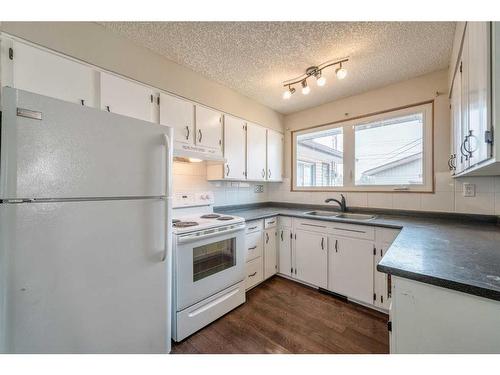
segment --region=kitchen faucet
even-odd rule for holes
[[[333,201],[337,203],[340,207],[341,212],[346,212],[347,210],[346,200],[343,194],[341,194],[341,199],[340,201],[336,199],[332,198],[329,198],[325,200],[325,203],[328,203]]]

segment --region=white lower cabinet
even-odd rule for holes
[[[245,242],[246,250],[245,254],[246,268],[246,280],[245,289],[248,290],[264,280],[264,247],[263,242],[264,220],[254,220],[246,223],[246,229]]]
[[[278,237],[279,250],[278,253],[278,269],[279,273],[291,277],[292,275],[292,255],[291,228],[280,226]]]
[[[259,257],[250,261],[246,263],[246,283],[245,287],[247,291],[248,290],[263,281],[263,258]]]
[[[374,245],[372,241],[362,240],[353,238],[329,237],[330,248],[330,252],[328,268],[328,290],[338,293],[359,301],[370,304],[374,303],[373,292],[373,271]]]
[[[277,230],[275,226],[264,231],[264,280],[272,276],[277,273]]]
[[[296,230],[294,234],[293,257],[293,265],[294,273],[293,277],[310,284],[327,289],[328,267],[328,237],[324,234],[300,230]]]

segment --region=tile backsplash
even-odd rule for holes
[[[454,179],[450,177],[448,172],[436,173],[436,184],[435,193],[384,193],[350,192],[341,193],[346,197],[348,206],[425,211],[466,213],[496,215],[500,215],[500,177],[466,177]],[[340,196],[341,192],[290,192],[290,179],[284,179],[283,183],[268,185],[268,197],[270,201],[277,201],[299,203],[324,204],[324,200],[331,197],[336,198]],[[475,197],[463,197],[463,183],[470,183],[475,184]]]
[[[251,203],[264,202],[268,201],[268,186],[272,184],[245,182],[217,181],[207,181],[206,176],[206,162],[195,163],[179,162],[173,162],[173,188],[174,192],[184,192],[213,191],[215,199],[215,206],[219,206]],[[263,185],[263,191],[258,193],[255,185]]]
[[[343,193],[346,197],[348,206],[446,212],[473,213],[477,214],[500,215],[500,177],[467,177],[452,179],[448,172],[436,173],[436,184],[435,193],[383,193],[349,192]],[[282,183],[263,183],[220,181],[215,182],[206,180],[206,162],[194,163],[174,162],[173,169],[173,188],[175,192],[214,191],[215,205],[219,206],[273,201],[299,203],[324,204],[325,198],[341,196],[339,192],[290,192],[290,180],[286,177]],[[475,197],[463,197],[463,183],[475,183]],[[263,185],[263,193],[258,192],[257,185]]]

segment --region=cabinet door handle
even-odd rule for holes
[[[281,241],[283,241],[283,230],[281,230]]]
[[[271,178],[271,171],[272,170],[268,169],[268,177]]]
[[[80,100],[82,106],[86,105],[85,104],[85,100],[83,99]]]
[[[262,176],[264,179],[265,175],[265,169],[262,169]]]
[[[477,147],[473,149],[470,146],[470,139],[476,139],[475,135],[471,134],[474,132],[471,130],[469,130],[469,135],[467,136],[466,137],[464,141],[464,150],[472,156],[472,153],[476,151]],[[467,144],[470,147],[468,148],[467,149]]]
[[[338,240],[336,240],[335,243],[335,252],[338,252]]]
[[[248,230],[252,230],[257,228],[257,226],[252,226],[254,227],[249,227]]]
[[[321,247],[323,251],[324,249],[324,239],[322,236],[321,243]]]
[[[468,160],[469,156],[469,154],[464,152],[464,145],[467,140],[468,135],[467,137],[466,135],[466,137],[462,143],[460,147],[460,151],[461,153],[465,158],[465,160]]]
[[[266,235],[266,245],[269,241],[269,236],[267,232],[265,233]]]
[[[199,142],[203,141],[202,140],[202,133],[201,129],[198,129],[199,138],[198,141]]]
[[[451,154],[448,160],[448,166],[450,171],[453,170],[452,163],[451,165],[453,156]]]
[[[230,169],[229,164],[226,164],[226,176],[228,176],[230,172]]]
[[[254,250],[258,247],[257,246],[253,246],[253,247],[248,248],[248,250]]]
[[[105,109],[106,107],[107,112],[110,112],[110,106],[106,106]]]
[[[252,277],[256,275],[257,273],[257,271],[255,271],[255,272],[249,275],[249,277]]]
[[[190,132],[189,126],[186,126],[186,140],[189,140]]]

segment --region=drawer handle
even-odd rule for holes
[[[266,233],[266,245],[269,241],[269,235],[266,231],[265,235]]]
[[[335,243],[335,252],[338,252],[338,240],[336,240]]]
[[[258,247],[257,246],[253,246],[253,247],[248,248],[248,250],[254,250]]]
[[[274,224],[275,222],[276,221],[272,221],[268,222],[268,224]]]
[[[361,233],[366,233],[365,231],[357,230],[350,229],[340,228],[335,227],[334,229],[339,230],[352,232]]]
[[[255,226],[253,227],[249,227],[248,230],[251,230],[259,228],[257,227],[259,226]]]
[[[208,310],[217,305],[230,298],[239,292],[239,288],[236,289],[212,301],[189,313],[188,315],[190,318],[200,314]]]
[[[257,273],[257,271],[255,271],[255,272],[249,275],[249,277],[252,277],[256,275]]]
[[[323,228],[326,228],[326,226],[313,224],[303,223],[301,223],[301,225],[308,226]]]

